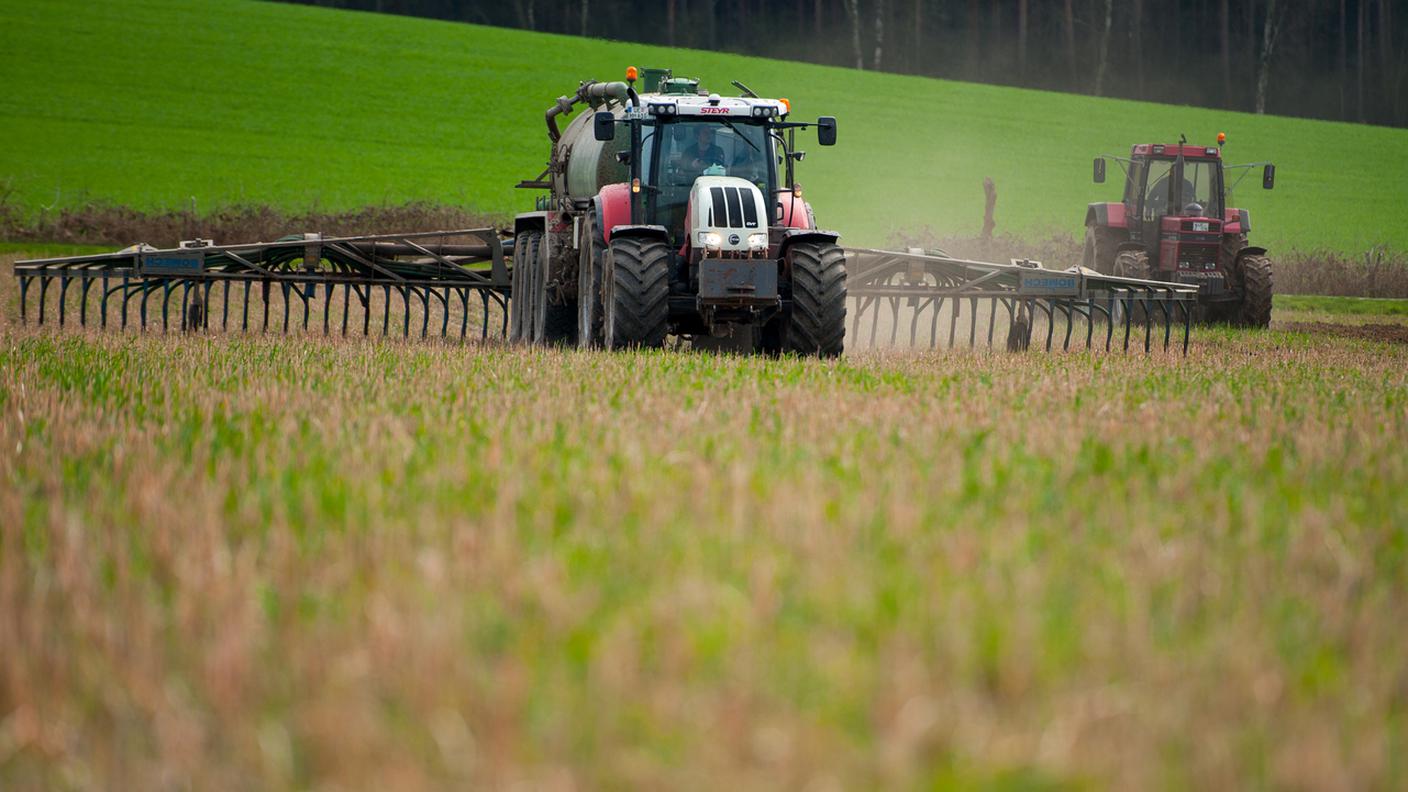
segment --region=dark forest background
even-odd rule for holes
[[[292,0],[317,5],[411,15],[559,33],[757,55],[864,69],[1285,115],[1408,127],[1408,0],[1005,0],[516,0]]]

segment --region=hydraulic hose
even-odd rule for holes
[[[582,83],[574,96],[560,96],[553,106],[547,110],[545,117],[550,139],[554,144],[562,137],[557,124],[557,116],[570,113],[576,103],[586,102],[595,107],[604,102],[608,103],[615,101],[624,103],[628,101],[633,107],[639,107],[639,98],[632,86],[624,82],[598,82],[589,80]]]

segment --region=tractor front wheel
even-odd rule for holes
[[[1245,255],[1239,261],[1243,294],[1241,306],[1237,314],[1237,323],[1243,326],[1261,328],[1269,327],[1271,317],[1273,297],[1273,271],[1270,259],[1262,255]]]
[[[824,357],[838,357],[844,349],[847,290],[844,252],[839,246],[829,243],[797,242],[788,249],[788,257],[790,262],[792,305],[786,328],[786,349],[797,354]]]
[[[665,241],[627,237],[612,240],[609,244],[603,296],[605,346],[611,350],[632,347],[658,348],[663,346],[668,329],[669,263],[671,252]]]

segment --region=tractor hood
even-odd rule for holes
[[[689,213],[690,221],[689,236],[691,246],[709,253],[759,255],[766,252],[768,224],[765,199],[757,186],[743,178],[723,176],[702,176],[695,180],[690,196]]]

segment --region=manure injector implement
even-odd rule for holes
[[[582,82],[573,95],[558,98],[545,117],[552,152],[546,170],[517,186],[541,191],[534,211],[515,216],[512,231],[491,228],[342,237],[301,234],[266,243],[221,245],[198,239],[169,250],[137,245],[115,253],[17,262],[22,321],[114,328],[300,332],[347,335],[494,339],[595,348],[661,347],[672,337],[699,347],[829,357],[866,346],[1045,348],[1169,348],[1177,327],[1185,353],[1199,286],[1108,275],[1083,267],[1052,271],[1032,262],[994,263],[959,259],[937,252],[842,248],[838,232],[821,229],[795,178],[798,130],[815,128],[820,146],[836,144],[835,118],[793,122],[788,100],[762,98],[735,81],[741,95],[722,97],[664,69],[630,70],[626,82]],[[559,126],[581,104],[592,109]]]

